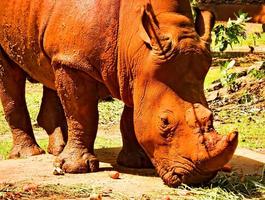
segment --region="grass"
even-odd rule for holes
[[[27,84],[26,91],[26,97],[27,105],[31,118],[32,123],[33,125],[37,123],[37,121],[36,121],[40,106],[42,94],[42,86],[39,84]],[[0,135],[10,134],[10,130],[8,125],[6,121],[4,116],[4,112],[1,103],[0,108]],[[35,127],[34,126],[34,131],[37,132],[41,131],[41,128]]]
[[[171,188],[164,189],[161,191],[156,191],[138,196],[136,195],[134,199],[144,200],[153,199],[167,199],[164,197],[168,197],[171,199],[203,200],[228,200],[259,199],[263,199],[265,194],[265,181],[264,177],[241,176],[235,173],[228,174],[224,173],[219,173],[217,177],[210,182],[207,186],[195,187],[190,187],[186,185],[182,185],[175,189]],[[17,185],[5,183],[0,185],[0,199],[4,197],[7,199],[12,196],[16,196],[22,199],[53,199],[88,198],[95,194],[100,194],[104,198],[120,200],[132,199],[127,196],[118,192],[104,189],[104,188],[81,184],[69,186],[60,185],[56,184],[42,185],[37,186],[33,191],[27,191],[23,190],[23,186],[29,183],[15,183]]]
[[[216,124],[215,127],[217,131],[223,134],[229,133],[233,130],[238,130],[240,134],[239,135],[239,147],[244,147],[254,149],[264,149],[265,145],[265,137],[263,133],[264,126],[265,122],[265,110],[255,108],[252,102],[239,105],[229,105],[225,107],[220,107],[217,109],[222,111],[216,112],[215,115],[221,122]],[[209,71],[206,77],[204,85],[205,89],[208,89],[211,85],[211,83],[221,78],[220,67],[212,67]],[[229,69],[229,73],[235,72],[235,68]],[[241,66],[246,63],[236,63]],[[252,64],[247,63],[247,67]],[[250,96],[255,99],[254,95]],[[217,66],[222,64],[220,62]],[[250,79],[254,77],[249,76]],[[216,65],[219,62],[215,62]],[[241,98],[244,94],[243,92]]]
[[[94,187],[90,185],[79,184],[70,186],[66,186],[58,184],[52,184],[37,186],[34,190],[28,191],[24,191],[23,188],[24,185],[28,185],[31,183],[19,183],[15,185],[13,184],[6,183],[4,184],[0,184],[0,199],[47,199],[45,200],[52,199],[68,199],[85,198],[90,199],[93,195],[97,195],[100,194],[103,198],[107,197],[110,199],[120,200],[127,199],[126,196],[116,192],[117,193],[110,191],[103,191],[102,188],[98,187]]]
[[[249,110],[241,109],[243,110],[236,110],[232,108],[233,109],[227,110],[223,110],[217,115],[224,121],[215,128],[221,133],[227,133],[233,130],[238,130],[240,134],[239,137],[239,146],[241,147],[245,147],[253,149],[264,149],[265,145],[264,127],[265,121],[265,111],[255,111],[255,108],[253,111],[249,112]]]
[[[259,199],[264,197],[265,187],[265,179],[262,177],[254,177],[248,176],[244,177],[239,175],[235,173],[228,174],[224,173],[219,173],[217,177],[212,180],[207,186],[197,187],[190,187],[186,185],[181,186],[175,190],[172,190],[169,194],[172,198],[177,197],[176,199],[213,200],[226,200],[230,199],[232,200],[249,198],[254,199]]]
[[[265,33],[261,33],[260,38],[259,38],[253,34],[249,34],[246,40],[242,39],[241,39],[239,44],[236,45],[238,46],[246,46],[251,45],[255,47],[255,46],[259,46],[263,45],[264,47],[265,41]]]
[[[0,138],[0,161],[2,157],[2,159],[6,159],[8,158],[8,154],[10,151],[12,147],[12,141],[10,139],[2,140]],[[39,139],[38,142],[39,146],[43,149],[46,150],[48,145],[48,139]]]
[[[115,100],[116,101],[106,102],[100,102],[99,105],[99,125],[104,126],[110,126],[119,122],[123,108],[123,104],[121,101]]]
[[[213,67],[215,68],[210,68],[210,69],[207,74],[204,82],[204,88],[207,89],[208,89],[213,82],[218,79],[220,79],[220,68],[218,67]]]

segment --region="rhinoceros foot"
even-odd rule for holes
[[[40,148],[37,144],[26,145],[22,144],[18,144],[13,146],[11,151],[9,155],[9,159],[23,158],[36,155],[44,154],[46,152]]]
[[[128,150],[124,148],[123,148],[119,154],[117,159],[117,163],[120,165],[131,168],[153,168],[153,166],[150,160],[147,156],[144,151],[140,149]]]
[[[60,154],[63,151],[65,144],[63,137],[63,135],[60,127],[59,127],[54,130],[54,132],[50,135],[49,136],[49,144],[47,149],[48,153],[49,153],[56,156]]]
[[[92,154],[88,153],[86,149],[76,148],[69,148],[66,146],[62,153],[56,158],[54,162],[54,166],[57,167],[61,168],[64,172],[69,173],[80,173],[95,172],[99,170],[99,162],[97,158]]]

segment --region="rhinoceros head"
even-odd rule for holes
[[[189,18],[179,14],[168,12],[163,12],[155,16],[151,8],[146,8],[142,9],[142,16],[139,30],[139,34],[146,46],[146,50],[143,54],[144,60],[141,64],[140,70],[138,70],[135,80],[133,93],[134,103],[134,124],[137,139],[151,160],[159,174],[166,184],[172,186],[176,186],[182,183],[193,184],[204,182],[213,178],[216,174],[231,158],[237,145],[237,132],[233,132],[225,136],[221,136],[213,129],[213,114],[208,108],[203,89],[204,78],[211,64],[211,57],[206,45],[195,31],[193,22]]]

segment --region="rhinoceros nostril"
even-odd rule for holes
[[[203,135],[200,135],[199,138],[199,143],[204,144],[205,143],[205,139]]]

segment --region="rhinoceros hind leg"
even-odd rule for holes
[[[117,162],[121,165],[132,168],[152,168],[153,166],[150,160],[141,147],[138,142],[135,135],[133,121],[133,109],[128,107],[125,105],[124,109],[122,114],[120,127],[122,135],[123,145],[122,149],[118,156]]]
[[[98,171],[99,169],[99,160],[95,157],[93,148],[97,130],[98,120],[98,107],[97,82],[83,72],[58,64],[54,66],[55,72],[56,88],[64,109],[68,127],[68,140],[64,149],[54,162],[55,167],[59,167],[68,173],[82,173]]]
[[[24,71],[8,58],[0,47],[0,96],[3,106],[5,114],[6,119],[11,129],[13,137],[13,146],[8,158],[13,158],[26,157],[45,153],[37,144],[34,136],[31,124],[29,115],[26,104],[25,97],[25,87],[26,75]]]
[[[44,86],[43,89],[43,94],[41,107],[37,119],[39,126],[40,126],[45,129],[45,130],[49,136],[48,153],[55,155],[59,155],[62,151],[66,143],[67,139],[67,125],[66,120],[62,106],[59,98],[56,92]]]

